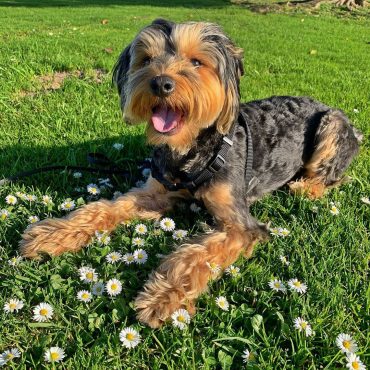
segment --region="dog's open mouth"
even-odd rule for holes
[[[164,134],[171,135],[177,133],[181,129],[183,116],[182,112],[176,109],[173,109],[169,107],[163,105],[154,107],[152,116],[151,121],[156,131]]]

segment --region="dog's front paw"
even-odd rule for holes
[[[195,310],[194,301],[186,299],[184,290],[172,285],[165,280],[164,276],[157,272],[155,272],[144,286],[144,291],[140,292],[135,301],[135,305],[137,312],[137,318],[140,322],[144,323],[153,328],[158,328],[163,325],[166,321],[170,319],[172,314],[177,310],[181,308],[187,309],[190,314],[194,314]]]
[[[64,252],[78,250],[81,245],[88,242],[89,238],[87,234],[80,231],[66,220],[62,219],[47,219],[31,226],[25,231],[19,244],[21,253],[24,257],[33,258],[38,258],[40,253],[44,253],[53,256],[59,255]]]

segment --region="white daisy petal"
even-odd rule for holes
[[[119,335],[120,341],[121,341],[123,346],[127,348],[133,348],[137,346],[140,342],[141,341],[141,337],[139,333],[134,329],[129,327],[122,330]]]

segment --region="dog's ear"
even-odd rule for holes
[[[120,55],[115,65],[113,70],[112,79],[113,83],[117,86],[118,92],[121,97],[122,100],[124,100],[124,97],[122,93],[123,92],[123,88],[127,80],[127,74],[129,69],[131,57],[131,45],[130,43],[123,51]]]
[[[244,75],[243,58],[243,49],[236,47],[228,38],[228,41],[221,44],[220,48],[223,48],[222,54],[224,58],[224,68],[220,68],[220,77],[225,88],[225,98],[224,105],[216,124],[217,126],[217,130],[222,134],[226,134],[237,117],[239,111],[240,99],[240,91],[239,87],[240,81],[240,77]]]
[[[171,34],[173,28],[175,24],[174,22],[160,18],[159,19],[155,19],[152,23],[151,26],[157,26],[163,30],[167,35]]]

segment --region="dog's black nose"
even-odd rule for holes
[[[154,95],[158,96],[159,97],[166,97],[168,96],[174,91],[175,87],[175,81],[168,76],[164,75],[160,75],[155,77],[150,81],[150,87]]]

